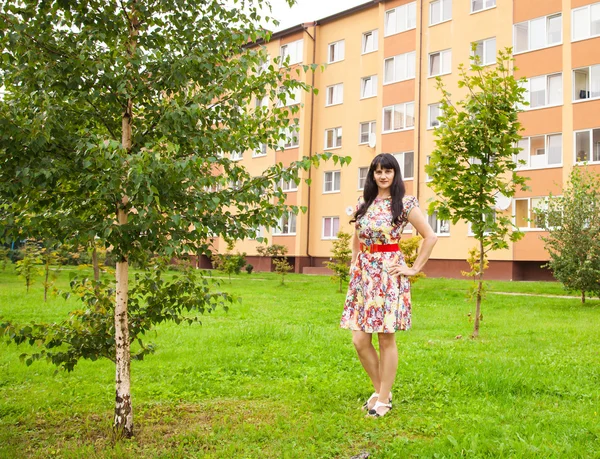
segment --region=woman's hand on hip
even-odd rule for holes
[[[408,276],[408,277],[416,275],[419,271],[417,269],[410,267],[406,265],[396,264],[392,264],[388,269],[389,274],[396,276],[402,275],[404,276]]]

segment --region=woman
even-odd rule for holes
[[[415,275],[423,268],[431,253],[437,238],[418,207],[418,200],[412,196],[405,196],[405,189],[397,160],[391,154],[378,154],[370,165],[362,197],[359,201],[353,220],[356,228],[353,238],[350,282],[340,326],[353,331],[353,341],[361,363],[371,380],[375,391],[363,406],[371,417],[383,417],[392,407],[392,386],[395,379],[398,363],[398,354],[394,333],[398,330],[408,330],[411,325],[411,305],[409,276]],[[411,223],[423,238],[422,246],[413,267],[407,266],[397,244],[407,223]],[[372,344],[372,336],[375,332],[378,336],[380,357]]]

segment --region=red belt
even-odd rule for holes
[[[373,244],[368,246],[360,242],[360,250],[363,252],[373,253],[378,252],[396,252],[400,250],[398,243],[392,244]]]

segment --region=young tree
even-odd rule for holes
[[[24,327],[5,322],[1,330],[16,342],[43,342],[69,350],[53,362],[71,370],[78,358],[95,358],[113,355],[116,367],[115,428],[118,435],[133,435],[133,413],[130,389],[130,343],[153,324],[166,319],[178,320],[188,306],[201,313],[212,305],[214,298],[206,292],[190,300],[188,292],[197,293],[191,281],[169,286],[156,279],[135,285],[136,297],[129,287],[129,264],[145,261],[147,252],[172,258],[186,254],[210,254],[210,238],[244,239],[260,226],[274,227],[286,208],[285,194],[276,187],[280,180],[298,180],[299,171],[315,166],[325,155],[314,155],[285,167],[278,162],[256,178],[237,161],[231,161],[227,153],[255,150],[264,144],[273,149],[287,139],[281,129],[295,123],[296,106],[275,103],[292,97],[296,89],[309,89],[302,82],[295,80],[277,56],[265,69],[266,50],[247,44],[268,41],[271,35],[258,22],[264,22],[256,0],[226,6],[219,0],[198,2],[187,0],[96,2],[89,0],[74,2],[23,0],[6,0],[0,4],[0,45],[3,61],[0,84],[5,90],[0,106],[0,237],[3,241],[36,231],[64,242],[87,246],[98,236],[116,257],[115,297],[101,289],[89,293],[87,280],[73,286],[92,313],[88,316],[74,315],[65,325],[70,332],[50,326]],[[136,306],[138,314],[147,314],[143,327],[132,327],[132,302],[139,304],[145,297],[139,288],[171,288],[167,293],[147,292],[154,302],[146,307]],[[88,327],[91,336],[111,336],[82,348],[77,327]],[[252,100],[269,97],[271,108],[249,109]],[[55,341],[46,341],[44,333],[54,333]],[[147,276],[156,276],[156,268],[149,269]],[[103,301],[89,300],[96,293]],[[226,187],[230,181],[240,186]]]
[[[41,252],[37,241],[29,239],[21,249],[22,258],[16,262],[16,273],[25,280],[27,294],[29,293],[30,287],[34,282],[35,278],[42,274],[42,263]]]
[[[287,248],[283,245],[274,244],[270,246],[257,246],[257,253],[261,256],[271,256],[275,272],[281,275],[281,285],[284,285],[285,275],[292,270],[293,267],[290,265],[285,254],[287,253]]]
[[[333,256],[333,261],[325,263],[327,267],[333,271],[332,280],[339,283],[339,287],[338,292],[342,292],[343,284],[349,280],[349,267],[352,256],[352,250],[350,246],[352,235],[343,231],[339,231],[337,235],[337,239],[333,241],[331,252]]]
[[[40,250],[40,257],[42,262],[44,279],[43,283],[44,289],[44,302],[47,301],[48,290],[53,287],[58,277],[58,273],[60,268],[61,258],[57,249],[50,244]]]
[[[213,254],[213,262],[217,270],[227,274],[231,284],[231,274],[240,274],[242,269],[246,264],[246,258],[245,260],[246,253],[241,253],[233,254],[230,252],[234,249],[234,244],[231,240],[227,246],[227,250],[225,254]]]
[[[4,270],[5,272],[7,265],[11,262],[10,258],[9,253],[10,252],[8,248],[0,246],[0,266],[3,272]]]
[[[408,266],[412,266],[414,263],[418,255],[418,251],[422,238],[423,237],[419,235],[399,240],[399,246],[401,251],[404,257],[404,260]],[[409,277],[409,281],[411,284],[417,282],[418,279],[426,277],[425,273],[420,272],[413,276]]]
[[[554,277],[563,284],[568,291],[581,291],[581,302],[585,303],[586,294],[600,296],[600,174],[577,167],[571,172],[568,184],[564,187],[562,196],[550,196],[546,205],[534,211],[536,222],[547,231],[549,235],[542,237],[551,259],[547,265],[553,272]]]
[[[515,172],[517,165],[514,158],[518,151],[516,145],[520,137],[521,124],[518,119],[519,105],[524,103],[523,96],[524,90],[512,74],[512,52],[510,48],[499,52],[496,66],[483,68],[478,57],[474,56],[468,73],[463,64],[459,65],[460,77],[458,87],[467,89],[466,97],[462,100],[453,102],[450,94],[439,77],[436,84],[442,95],[440,103],[442,114],[439,118],[440,126],[435,130],[436,146],[426,170],[432,181],[429,185],[436,194],[436,199],[429,205],[429,212],[437,211],[440,219],[450,220],[454,223],[463,220],[469,221],[474,238],[478,241],[480,257],[473,338],[478,336],[484,273],[484,257],[487,252],[509,247],[507,240],[515,241],[523,236],[513,224],[510,216],[495,212],[496,195],[513,196],[518,189],[525,189],[525,178]]]

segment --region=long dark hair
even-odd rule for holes
[[[403,210],[403,198],[405,194],[405,188],[400,168],[398,162],[394,156],[388,153],[383,153],[378,155],[373,159],[369,168],[363,192],[363,202],[352,219],[351,223],[356,221],[364,215],[369,207],[378,195],[378,187],[374,178],[374,172],[379,165],[383,169],[394,169],[394,178],[390,190],[391,197],[392,223],[395,225],[400,223],[401,217]]]

